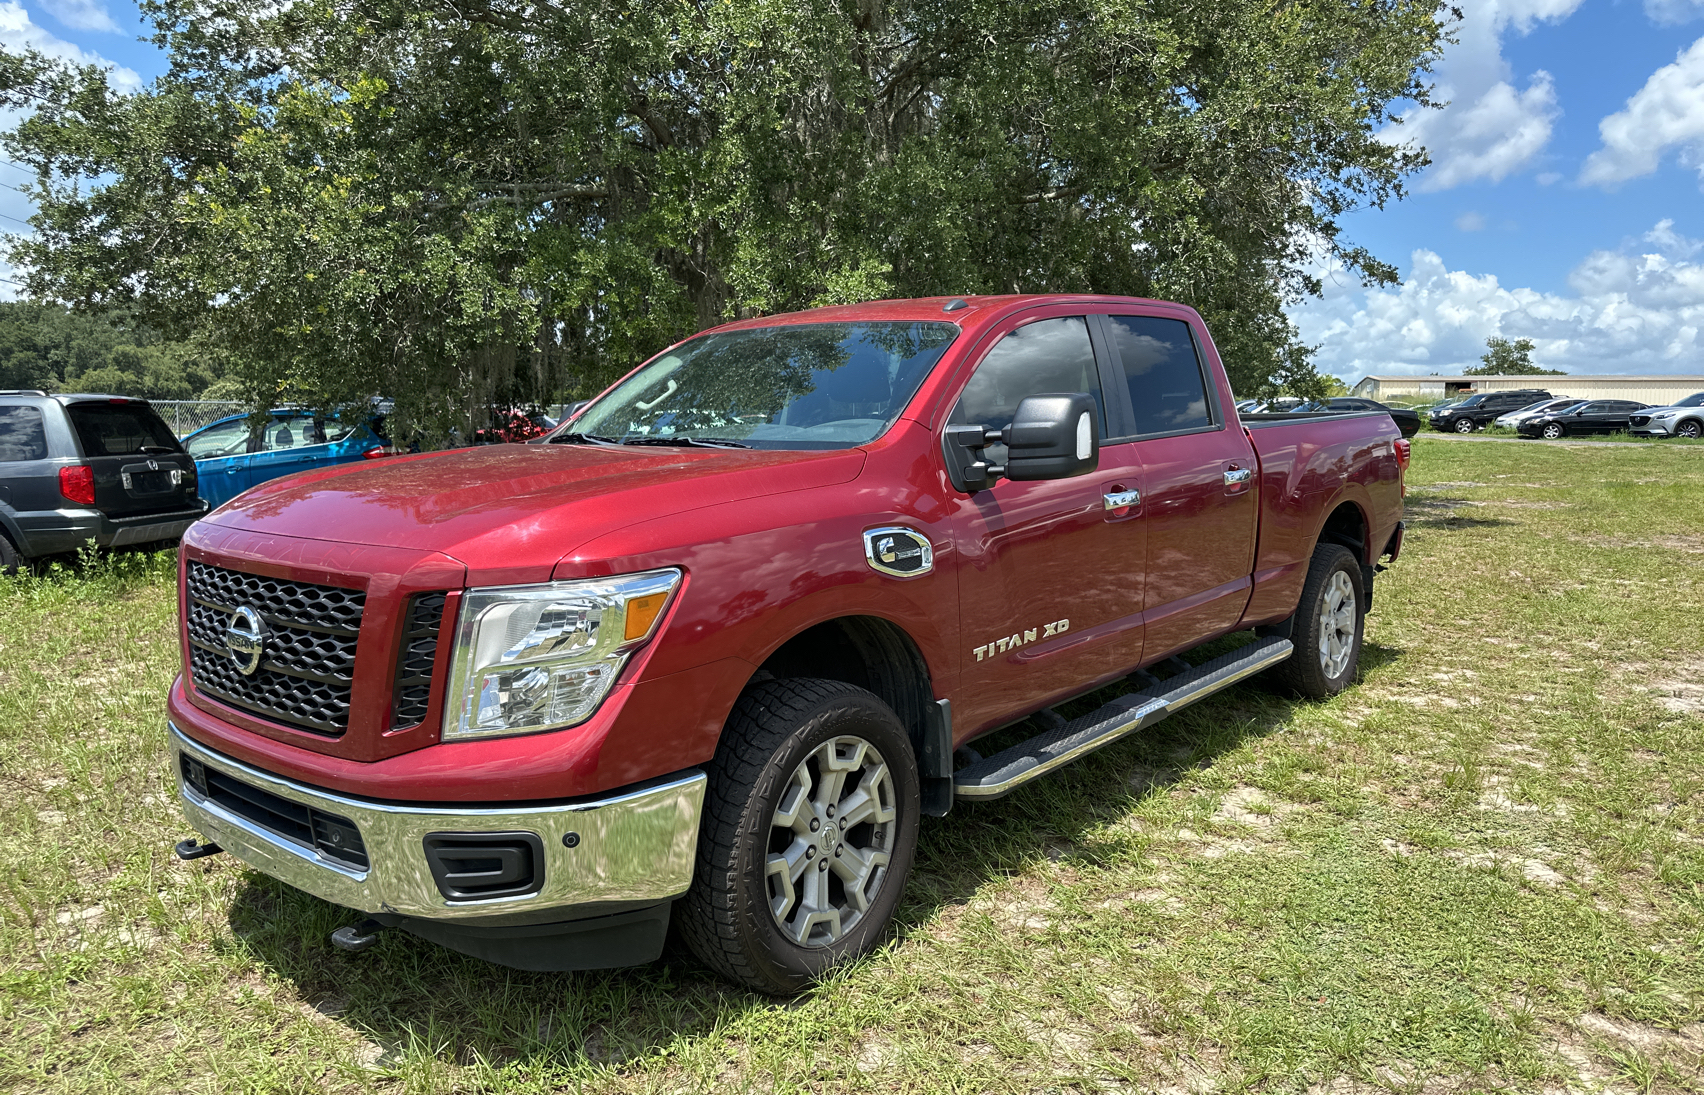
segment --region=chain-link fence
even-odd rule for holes
[[[233,401],[179,401],[151,400],[151,405],[171,428],[176,436],[181,438],[217,420],[234,414],[245,413],[247,409],[244,403]]]

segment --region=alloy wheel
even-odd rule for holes
[[[1328,678],[1336,678],[1344,672],[1353,653],[1356,627],[1356,595],[1350,576],[1341,569],[1332,574],[1321,599],[1318,653],[1322,670]]]
[[[845,936],[868,911],[885,880],[898,829],[893,777],[878,749],[859,736],[837,736],[822,743],[797,766],[772,817],[765,871],[770,910],[780,931],[800,946],[827,946]]]

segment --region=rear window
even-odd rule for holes
[[[33,407],[13,406],[0,406],[0,463],[41,460],[48,457],[43,418],[39,409]]]
[[[142,404],[77,403],[69,405],[67,410],[86,457],[137,455],[146,452],[182,452],[181,446],[170,430],[151,408]]]

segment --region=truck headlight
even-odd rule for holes
[[[669,569],[616,577],[518,586],[470,589],[462,597],[445,712],[443,740],[504,736],[558,729],[584,721],[598,709],[633,649],[652,637],[681,578],[681,571]]]

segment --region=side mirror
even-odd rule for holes
[[[568,405],[565,409],[561,420],[566,421],[572,418],[590,404],[591,400],[583,400]]]
[[[956,488],[969,494],[990,487],[1001,478],[1023,481],[1063,479],[1091,472],[1098,467],[1098,436],[1096,404],[1088,393],[1034,395],[1019,402],[1011,425],[1001,432],[980,426],[950,426],[943,437],[949,476]],[[1004,443],[1009,451],[1006,465],[988,465],[981,450],[995,443]]]

